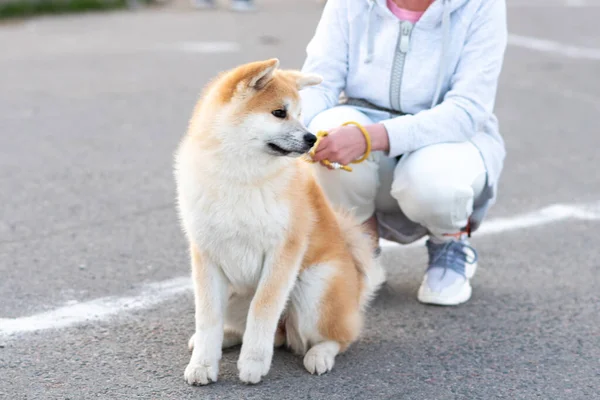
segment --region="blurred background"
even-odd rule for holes
[[[600,109],[600,0],[508,0],[509,41],[496,107],[508,152],[498,200],[481,232],[473,237],[481,258],[472,301],[458,308],[425,307],[415,300],[426,259],[423,247],[386,247],[384,257],[390,280],[370,311],[363,340],[336,360],[336,368],[328,376],[312,377],[303,370],[301,358],[278,350],[270,374],[260,386],[246,387],[237,382],[237,348],[224,355],[219,383],[205,389],[185,385],[182,373],[188,361],[186,342],[193,329],[193,306],[186,249],[174,208],[173,155],[201,88],[218,72],[246,62],[278,56],[283,68],[300,68],[323,6],[315,0],[259,0],[251,5],[219,1],[213,10],[200,2],[128,0],[0,0],[0,399],[190,399],[194,398],[291,399],[496,399],[593,399],[600,393],[598,362],[600,358],[600,266],[596,244],[600,236],[600,194],[598,117]]]

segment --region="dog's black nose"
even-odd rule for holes
[[[303,137],[304,141],[309,145],[312,146],[314,145],[317,139],[318,138],[314,135],[310,133],[306,133]]]

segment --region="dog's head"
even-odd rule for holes
[[[209,93],[210,103],[219,105],[209,113],[224,150],[254,156],[299,156],[309,151],[316,141],[316,137],[308,131],[300,120],[301,108],[299,90],[307,86],[319,84],[322,80],[320,76],[303,74],[297,71],[278,69],[279,63],[277,59],[263,61],[246,64],[227,72],[215,81]]]

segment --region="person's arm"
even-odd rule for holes
[[[321,75],[324,81],[320,85],[303,89],[300,93],[302,104],[302,118],[306,126],[319,113],[338,104],[340,92],[345,88],[348,68],[348,19],[347,0],[328,0],[325,7],[315,33],[306,50],[307,56],[301,72]]]
[[[446,93],[441,103],[431,109],[420,112],[414,115],[406,115],[383,121],[389,137],[389,156],[394,157],[433,144],[445,142],[459,142],[468,140],[474,135],[479,132],[493,110],[497,88],[507,42],[506,5],[504,0],[485,0],[470,27],[457,68],[451,80],[450,90]]]

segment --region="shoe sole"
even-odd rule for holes
[[[472,294],[472,288],[469,281],[467,280],[461,291],[455,295],[450,297],[442,295],[438,293],[432,292],[426,288],[423,283],[419,289],[417,298],[421,303],[445,306],[453,306],[462,304],[468,301]]]

